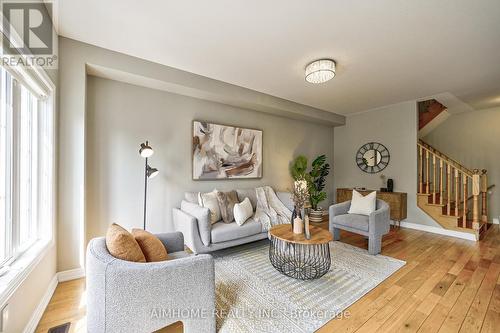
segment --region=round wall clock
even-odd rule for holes
[[[388,149],[383,145],[379,143],[374,142],[370,142],[360,147],[356,155],[356,163],[361,170],[368,173],[377,173],[385,169],[388,164],[390,160],[390,155]]]

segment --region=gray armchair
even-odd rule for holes
[[[350,207],[351,201],[348,201],[330,206],[329,211],[329,228],[334,236],[334,240],[340,240],[340,229],[367,236],[369,241],[368,250],[370,254],[374,255],[381,252],[381,244],[382,236],[389,232],[390,228],[390,209],[387,203],[377,198],[376,211],[368,216],[355,214],[347,214]]]
[[[184,332],[215,332],[215,279],[213,258],[209,255],[192,255],[184,252],[184,241],[182,233],[175,232],[155,235],[163,242],[169,254],[170,260],[162,262],[144,263],[128,262],[112,257],[108,251],[104,238],[96,238],[90,241],[87,250],[86,280],[87,284],[87,328],[89,332],[98,333],[128,332],[147,333],[155,331],[181,320],[184,326]]]

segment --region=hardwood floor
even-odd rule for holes
[[[487,233],[486,237],[478,243],[407,229],[392,230],[383,240],[383,254],[407,261],[406,265],[346,310],[342,318],[332,320],[322,327],[318,332],[442,332],[498,332],[500,328],[500,228],[494,225]],[[46,333],[49,328],[67,322],[72,322],[70,332],[86,332],[85,321],[85,283],[83,279],[61,283],[57,288],[37,328],[36,333]],[[367,248],[367,240],[357,235],[342,232],[342,241],[360,247]],[[183,332],[181,323],[165,328],[162,332]]]

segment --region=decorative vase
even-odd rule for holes
[[[323,209],[320,207],[316,208],[318,209],[311,209],[309,213],[309,218],[310,222],[315,223],[321,223],[323,220]]]
[[[303,234],[304,230],[303,220],[301,218],[297,217],[294,219],[293,228],[293,233],[296,234]]]
[[[306,211],[304,215],[304,230],[306,239],[310,239],[311,238],[310,229],[310,224],[309,213],[310,212]],[[310,209],[306,209],[308,210]]]
[[[296,206],[294,206],[294,209],[292,213],[291,222],[292,232],[294,229],[294,222],[297,217],[301,219],[302,217],[300,209]]]
[[[301,209],[299,207],[295,206],[294,209],[294,211],[292,215],[292,221],[293,219],[292,225],[292,229],[293,233],[298,234],[302,234],[304,229],[303,224]]]
[[[389,192],[393,192],[394,187],[394,183],[393,179],[388,179],[387,182],[387,191]]]

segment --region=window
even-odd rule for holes
[[[39,94],[40,88],[34,89],[22,76],[1,67],[0,94],[0,219],[0,268],[10,263],[39,240],[51,235],[53,212],[53,114],[49,99],[45,95]]]

